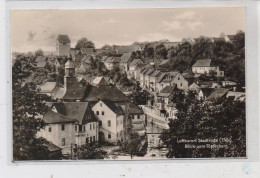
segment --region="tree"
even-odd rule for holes
[[[184,98],[183,102],[178,103],[176,107],[177,111],[178,111],[176,115],[177,119],[172,120],[169,124],[169,129],[163,131],[161,138],[164,143],[169,149],[167,157],[190,158],[201,157],[245,157],[246,153],[245,124],[245,102],[235,101],[231,99],[221,99],[204,102],[198,101],[190,94]],[[193,147],[191,148],[186,148],[188,142],[180,142],[180,140],[191,140]],[[198,141],[198,140],[205,140],[204,144]],[[206,141],[216,139],[216,142],[208,141]]]
[[[167,55],[166,47],[162,44],[158,45],[157,45],[155,49],[156,57],[159,58],[166,59]]]
[[[95,48],[95,47],[93,42],[88,40],[88,39],[84,37],[85,38],[81,38],[77,43],[75,47],[75,48],[79,50],[79,49],[84,48]]]
[[[28,78],[32,74],[31,67],[28,61],[24,56],[18,56],[14,65],[12,69],[13,84],[12,88],[13,108],[13,156],[14,160],[36,160],[51,159],[48,155],[48,150],[46,146],[43,146],[46,144],[46,140],[40,138],[36,138],[36,132],[45,126],[40,116],[44,115],[48,110],[48,107],[42,102],[42,97],[36,93],[36,84],[29,82],[25,84],[25,78]]]
[[[44,54],[42,50],[41,49],[37,49],[39,50],[35,51],[35,57],[39,56],[43,56]]]
[[[75,154],[73,158],[74,159],[103,159],[108,157],[107,152],[100,147],[97,143],[88,143],[81,146],[80,146],[74,150]]]
[[[130,154],[132,160],[133,155],[137,155],[141,153],[140,152],[142,146],[141,142],[142,140],[140,136],[136,133],[131,131],[127,136],[125,141],[122,142],[120,148],[125,152]]]

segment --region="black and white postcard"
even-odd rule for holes
[[[12,73],[12,141],[14,161],[37,160],[133,160],[203,158],[246,158],[246,129],[245,32],[245,7],[220,7],[208,8],[119,9],[14,10],[10,10],[10,21]]]

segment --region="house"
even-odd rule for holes
[[[37,132],[37,137],[42,137],[56,145],[62,149],[62,153],[65,154],[69,154],[70,152],[71,145],[75,145],[75,124],[78,121],[72,118],[69,118],[61,114],[55,112],[51,110],[46,113],[43,117],[43,121],[46,125],[44,128]]]
[[[140,59],[134,59],[129,65],[129,70],[128,75],[129,73],[129,78],[136,78],[134,79],[140,78],[140,69],[138,73],[137,71],[144,62]]]
[[[178,89],[176,84],[175,84],[171,86],[167,86],[162,89],[155,97],[155,103],[156,103],[155,105],[157,109],[161,110],[165,110],[166,108],[165,106],[169,105],[172,101],[171,101],[176,93],[180,92],[180,90]]]
[[[150,76],[154,71],[156,69],[151,68],[147,70],[144,74],[144,88],[146,89],[150,89]]]
[[[39,88],[41,94],[45,94],[52,97],[53,98],[55,96],[59,89],[59,87],[57,83],[58,82],[45,82],[41,87],[40,85],[40,90]]]
[[[225,41],[228,42],[233,43],[235,40],[235,35],[226,35],[225,37]]]
[[[77,120],[73,129],[75,130],[75,134],[74,136],[75,140],[75,144],[80,145],[97,141],[99,140],[98,136],[99,128],[99,124],[98,119],[95,115],[93,111],[91,109],[91,104],[88,102],[63,102],[61,103],[53,103],[52,110],[53,111],[63,115],[69,118],[73,118],[73,119]]]
[[[45,56],[37,56],[35,60],[36,63],[41,62],[46,62],[47,61],[47,57]]]
[[[48,61],[44,61],[42,62],[37,62],[36,67],[37,69],[41,69],[46,68],[51,65],[49,63]]]
[[[170,59],[167,59],[163,60],[160,64],[159,62],[158,68],[161,69],[166,67],[166,66],[170,61]]]
[[[189,85],[189,90],[194,91],[198,93],[200,89],[199,85],[194,82]]]
[[[212,59],[204,59],[202,60],[197,60],[194,65],[193,63],[192,70],[192,72],[196,74],[205,74],[209,75],[210,73],[211,72],[215,72],[217,77],[223,77],[224,75],[224,71],[220,71],[218,66],[212,62]]]
[[[131,55],[132,57],[132,53],[128,52],[130,53],[122,53],[124,54],[120,57],[121,59],[119,65],[121,70],[126,71],[126,73],[129,69],[129,63],[130,63],[132,59]]]
[[[125,133],[127,129],[131,124],[132,126],[133,126],[133,130],[142,135],[144,134],[144,115],[141,109],[132,103],[128,103],[114,102],[107,100],[99,100],[92,108],[92,109],[95,114],[99,119],[100,131],[100,140],[110,142],[115,144],[119,141],[124,140]],[[132,121],[135,124],[133,125],[132,125]]]
[[[102,55],[101,62],[103,62],[109,57],[107,56],[103,56]]]
[[[155,92],[156,90],[156,84],[157,78],[161,75],[161,71],[160,70],[157,70],[153,71],[153,72],[150,76],[149,83],[150,81],[150,83],[149,87],[150,91]]]
[[[116,63],[114,63],[114,57],[110,56],[112,57],[107,57],[105,61],[104,62],[105,67],[109,70],[112,70],[116,65]]]
[[[58,37],[56,41],[56,55],[59,56],[69,56],[70,54],[70,40],[68,36],[69,35],[58,35]]]
[[[189,89],[188,88],[188,81],[178,72],[166,72],[164,73],[162,74],[164,75],[159,76],[157,81],[156,88],[157,86],[157,91],[160,92],[164,87],[169,86],[175,84],[176,84],[178,89],[185,90]]]
[[[238,92],[232,91],[228,91],[228,92],[226,96],[228,98],[232,98],[233,97],[235,101],[245,101],[245,92]]]
[[[137,51],[141,51],[142,49],[140,45],[132,45],[128,46],[115,46],[115,51],[120,54],[127,53],[131,53]]]
[[[103,78],[105,77],[97,77],[92,81],[92,85],[95,86],[108,85],[109,83]]]
[[[198,98],[204,100],[209,100],[221,98],[227,95],[228,91],[229,91],[229,89],[221,88],[201,88],[199,93]]]
[[[81,48],[80,51],[82,55],[90,56],[94,57],[96,53],[94,50],[94,48]]]
[[[232,81],[222,81],[222,86],[224,87],[235,86],[238,84],[236,82]]]

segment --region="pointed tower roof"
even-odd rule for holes
[[[75,68],[74,63],[70,57],[67,62],[65,64],[65,68]]]

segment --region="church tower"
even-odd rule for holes
[[[65,64],[65,70],[64,83],[64,87],[65,91],[64,94],[63,99],[69,101],[75,101],[83,99],[86,90],[86,86],[80,85],[80,84],[77,80],[76,76],[75,75],[75,66],[73,61],[72,60],[71,56],[70,56]]]

